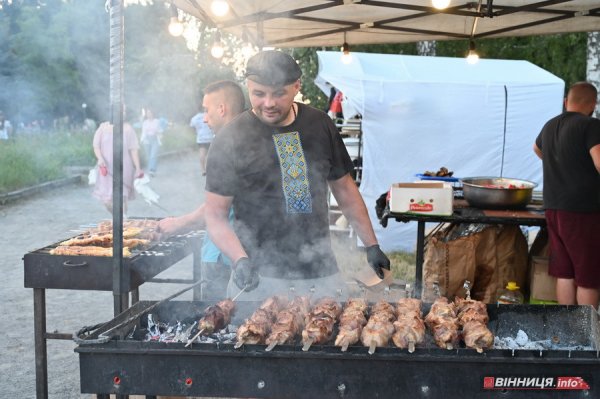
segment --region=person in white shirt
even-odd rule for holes
[[[9,138],[9,133],[11,129],[11,125],[9,121],[5,119],[3,112],[0,109],[0,139],[4,140],[8,140]]]

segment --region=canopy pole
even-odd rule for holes
[[[113,196],[112,200],[113,224],[113,282],[114,312],[115,316],[121,313],[128,307],[127,301],[128,271],[123,264],[123,136],[123,120],[124,116],[123,95],[124,47],[124,0],[111,0],[110,7],[110,99],[111,123],[113,127]]]

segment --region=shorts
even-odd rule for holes
[[[545,213],[548,228],[550,253],[549,258],[549,275],[563,279],[574,279],[576,287],[595,289],[600,288],[600,245],[598,245],[598,237],[600,233],[600,212],[586,213],[579,213],[547,209]]]
[[[231,267],[220,263],[202,262],[201,267],[202,278],[207,281],[202,285],[201,292],[201,297],[203,301],[219,301],[227,297],[227,287],[230,279],[231,271]]]
[[[199,148],[206,148],[208,150],[211,144],[210,142],[206,143],[197,143]]]

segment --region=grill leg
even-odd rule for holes
[[[131,305],[133,305],[138,302],[139,302],[139,288],[135,288],[132,292],[131,290]]]
[[[36,383],[36,399],[44,399],[48,398],[48,383],[47,360],[47,350],[45,334],[46,332],[46,314],[45,293],[45,289],[39,288],[33,288],[34,298],[34,331],[35,353]]]
[[[418,221],[417,241],[416,256],[415,288],[415,298],[421,298],[422,282],[423,272],[424,250],[425,228],[425,221]]]
[[[202,280],[201,265],[201,246],[199,245],[194,248],[193,255],[193,281],[196,282]],[[200,285],[193,288],[193,301],[202,301],[201,294],[201,285]]]

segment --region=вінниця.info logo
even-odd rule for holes
[[[587,390],[591,388],[589,386],[582,377],[512,377],[484,377],[483,386],[484,389],[585,389]]]

